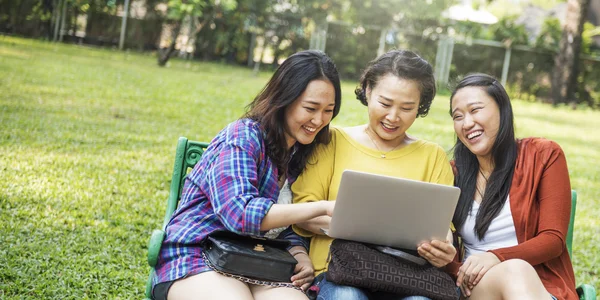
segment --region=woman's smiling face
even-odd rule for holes
[[[498,105],[494,99],[485,91],[483,87],[464,87],[457,91],[451,100],[451,109],[455,132],[460,141],[473,153],[478,157],[489,158],[499,130],[500,122],[500,113]]]
[[[319,131],[329,124],[332,119],[335,106],[335,89],[330,81],[319,79],[310,81],[303,93],[289,106],[285,109],[285,133],[288,147],[293,146],[297,142],[306,145],[312,143]]]
[[[416,81],[404,79],[391,74],[387,74],[380,78],[376,83],[374,87],[367,87],[366,94],[369,118],[369,128],[376,133],[376,137],[383,143],[393,144],[403,140],[407,131],[414,122],[417,116],[421,92],[418,84]]]

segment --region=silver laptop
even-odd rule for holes
[[[386,176],[348,170],[344,170],[342,177],[330,227],[325,233],[331,237],[369,243],[397,248],[410,249],[415,250],[420,243],[434,239],[445,241],[460,193],[460,189],[456,187]]]

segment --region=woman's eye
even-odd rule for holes
[[[405,111],[409,112],[413,110],[412,106],[411,108],[402,108],[403,111]]]
[[[457,121],[455,120],[459,120],[463,117],[460,115],[455,115],[453,116],[453,120]]]
[[[307,107],[305,107],[306,110],[310,112],[314,112],[315,110],[315,108]]]
[[[333,109],[329,109],[324,111],[327,113],[333,113]]]
[[[472,112],[476,112],[480,110],[482,108],[479,107],[475,107],[477,108],[474,108],[470,111]]]
[[[382,106],[388,108],[386,107],[390,107],[390,105],[382,102],[379,102]]]

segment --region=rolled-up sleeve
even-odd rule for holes
[[[206,171],[203,189],[211,203],[215,214],[228,230],[239,234],[254,235],[261,235],[260,228],[263,219],[276,199],[260,197],[259,188],[258,165],[261,159],[260,142],[255,133],[249,130],[241,130],[232,133],[220,147],[219,153]]]

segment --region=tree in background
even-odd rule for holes
[[[589,6],[590,0],[567,0],[568,7],[567,10],[566,20],[559,46],[559,52],[555,59],[555,67],[552,78],[552,96],[553,104],[556,105],[560,103],[575,102],[575,93],[577,89],[577,83],[579,67],[579,60],[582,43],[582,36],[584,21]]]
[[[497,23],[491,25],[489,29],[492,34],[492,39],[494,40],[503,42],[507,44],[522,45],[528,45],[528,34],[526,30],[524,25],[517,25],[515,22],[516,16],[501,18]]]
[[[208,24],[219,18],[223,17],[224,13],[234,10],[237,6],[236,0],[168,0],[168,6],[167,19],[174,22],[172,37],[168,47],[159,50],[158,61],[158,66],[165,66],[168,61],[174,52],[177,42],[177,38],[181,31],[184,22],[188,17],[195,25],[193,31],[189,36],[195,36]]]
[[[43,37],[50,38],[53,14],[59,1],[47,0],[0,0],[0,32],[37,37]]]
[[[389,46],[396,48],[404,48],[409,47],[433,63],[435,58],[436,44],[423,35],[427,31],[433,31],[441,25],[440,14],[453,2],[449,0],[432,0],[422,1],[400,0],[347,0],[341,6],[345,8],[340,18],[342,22],[333,22],[329,26],[327,48],[327,52],[339,67],[340,74],[347,78],[357,78],[367,62],[373,59],[377,56],[381,40],[385,39],[384,51]]]
[[[555,17],[552,17],[545,19],[540,32],[535,42],[535,47],[539,49],[550,50],[558,53],[560,40],[562,35],[562,30],[559,19]]]

